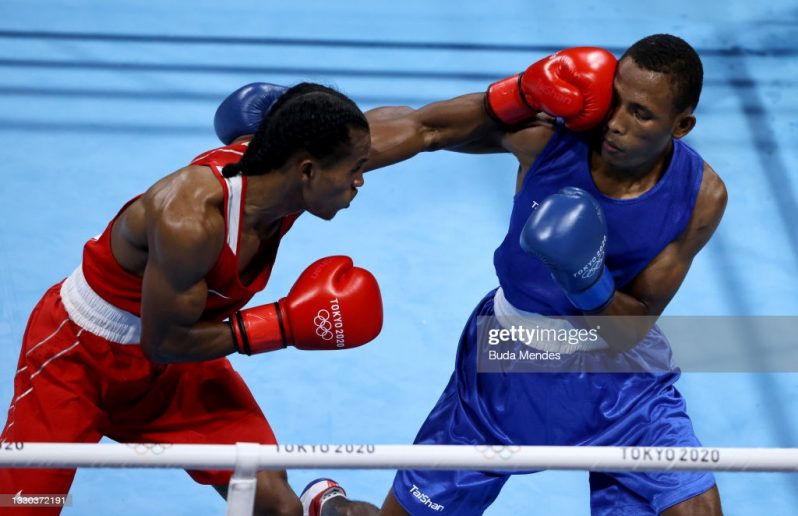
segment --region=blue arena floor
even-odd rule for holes
[[[720,229],[699,257],[667,313],[683,315],[798,315],[798,120],[798,50],[798,8],[793,1],[775,0],[762,4],[741,1],[605,2],[473,2],[407,0],[403,2],[298,0],[279,2],[5,0],[0,5],[0,154],[3,163],[0,232],[0,423],[10,400],[19,345],[30,310],[49,286],[65,277],[80,263],[82,244],[102,229],[125,201],[217,143],[212,128],[213,111],[226,94],[247,82],[262,81],[290,84],[306,79],[335,85],[366,109],[382,105],[416,105],[478,90],[557,49],[579,45],[604,46],[617,54],[648,33],[671,32],[693,43],[705,61],[705,88],[697,113],[698,125],[687,139],[726,181],[730,202]],[[423,156],[366,176],[366,186],[351,207],[329,223],[305,215],[284,240],[270,284],[253,302],[268,302],[284,295],[300,272],[316,258],[347,253],[380,279],[386,312],[383,334],[369,346],[341,353],[306,353],[290,350],[252,358],[232,357],[283,443],[410,443],[451,373],[458,336],[474,304],[497,283],[491,255],[504,236],[513,196],[516,163],[509,156],[469,156],[443,152]],[[798,375],[791,373],[687,373],[679,383],[698,434],[706,446],[753,447],[798,447]],[[180,470],[86,470],[78,471],[67,515],[222,514],[225,503],[212,489],[196,485]],[[488,515],[589,514],[587,473],[548,472],[511,479]],[[726,515],[798,514],[798,474],[717,474]],[[381,504],[394,476],[390,471],[332,471],[353,497]],[[292,471],[289,479],[297,490],[321,471]]]

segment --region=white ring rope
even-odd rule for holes
[[[781,471],[798,471],[798,448],[703,448],[558,446],[387,445],[257,445],[242,443],[230,445],[109,444],[20,443],[0,443],[0,467],[121,467],[211,469],[235,469],[246,464],[247,468],[268,469],[392,469],[541,470],[545,469],[564,470],[638,471],[646,470]]]

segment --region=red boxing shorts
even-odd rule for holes
[[[62,302],[60,284],[51,288],[34,308],[26,328],[14,383],[14,393],[1,439],[5,442],[64,442],[87,443],[97,442],[103,436],[125,443],[224,444],[240,442],[276,444],[276,439],[265,417],[242,379],[226,358],[194,363],[155,364],[144,355],[139,345],[114,343],[83,330],[69,318]],[[68,492],[75,473],[75,469],[0,469],[0,494],[63,494]],[[200,484],[227,485],[232,471],[188,471],[192,478]],[[36,515],[57,514],[60,510],[30,509]]]

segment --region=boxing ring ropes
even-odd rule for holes
[[[255,492],[255,475],[258,470],[279,469],[444,469],[529,471],[548,469],[559,470],[630,471],[681,471],[692,470],[770,472],[798,472],[798,448],[616,447],[576,446],[487,446],[465,445],[263,445],[248,443],[229,445],[141,444],[85,444],[0,442],[0,467],[64,468],[81,467],[115,468],[120,467],[153,468],[212,469],[234,470],[228,489],[227,516],[252,515]]]

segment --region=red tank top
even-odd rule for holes
[[[283,218],[276,240],[269,251],[270,257],[265,266],[249,284],[242,284],[238,272],[238,249],[244,214],[243,209],[246,195],[247,177],[240,175],[230,178],[223,177],[221,171],[225,165],[239,161],[248,143],[239,143],[211,150],[195,158],[190,164],[210,167],[221,185],[224,193],[225,242],[215,264],[205,277],[209,291],[202,320],[211,321],[221,321],[244,306],[258,292],[264,288],[269,278],[280,240],[293,224],[301,212],[289,215]],[[100,236],[88,241],[84,247],[82,267],[87,284],[108,303],[140,317],[142,278],[123,269],[114,258],[111,249],[111,230],[115,221],[125,208],[135,201],[138,196],[127,203],[111,222]]]

